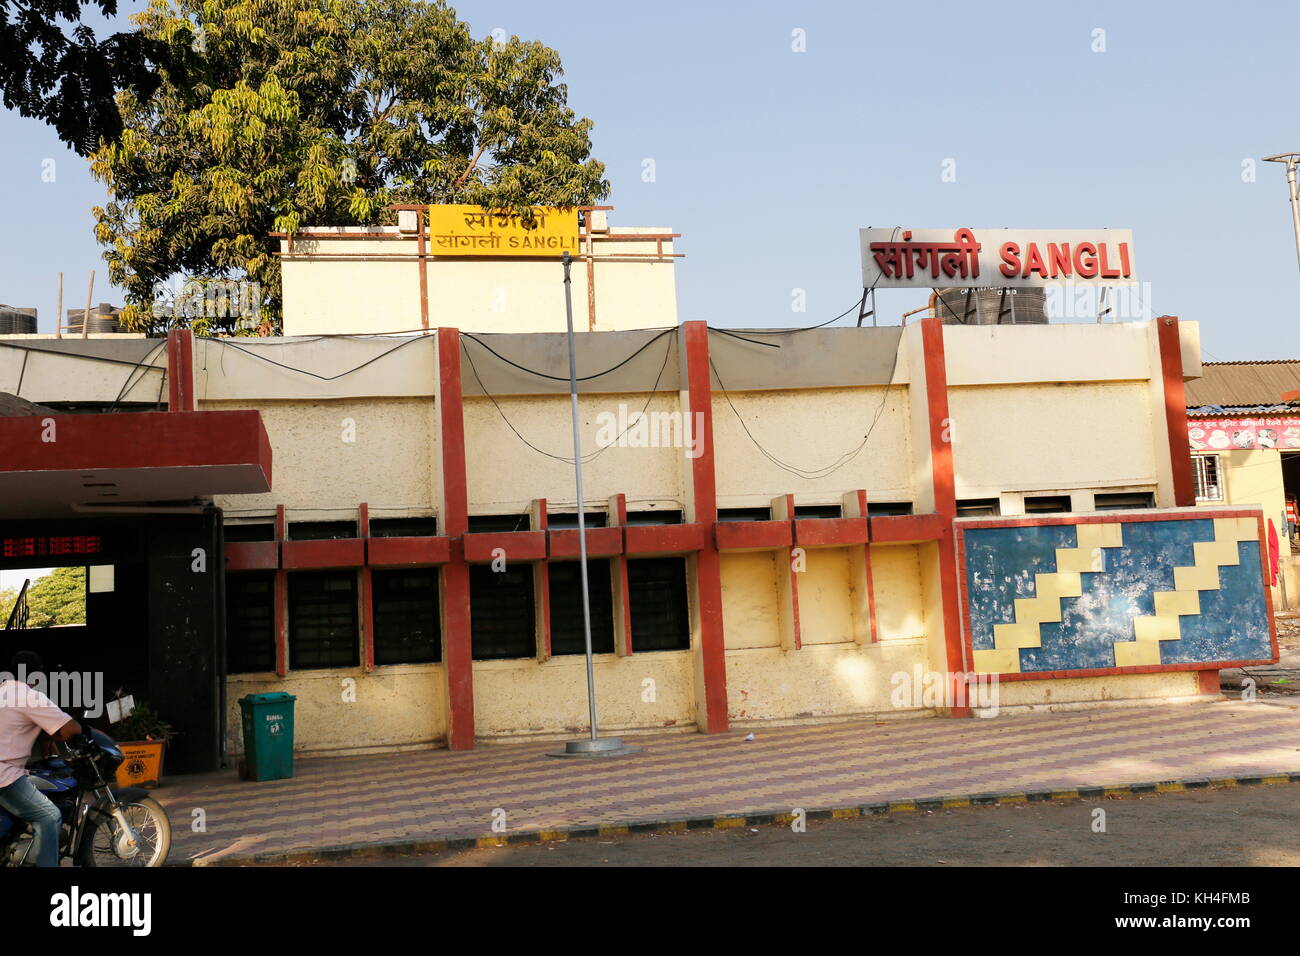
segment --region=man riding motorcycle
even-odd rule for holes
[[[54,741],[64,741],[82,732],[80,724],[59,708],[47,697],[16,677],[45,673],[38,654],[22,650],[14,656],[9,668],[10,679],[0,682],[0,806],[15,816],[31,824],[35,833],[36,866],[58,867],[61,812],[30,781],[25,768],[37,737],[44,734]]]

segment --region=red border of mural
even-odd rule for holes
[[[1271,659],[1234,660],[1100,668],[1021,673],[997,673],[1000,681],[1079,678],[1130,674],[1220,670],[1225,668],[1276,663],[1279,657],[1274,610],[1268,586],[1268,555],[1262,511],[1250,508],[1223,509],[1187,508],[1174,511],[1134,512],[1108,512],[1102,514],[965,519],[954,522],[957,547],[958,580],[961,605],[962,640],[967,659],[973,668],[973,638],[969,613],[968,577],[966,571],[965,532],[967,528],[981,528],[1147,522],[1155,520],[1187,520],[1234,517],[1252,517],[1258,520],[1261,562],[1261,590],[1266,609],[1273,655]]]

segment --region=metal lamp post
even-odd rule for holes
[[[583,487],[574,333],[570,271],[572,259],[567,250],[563,255],[564,285],[566,313],[572,428],[579,542],[586,673],[589,715],[589,734],[587,738],[568,741],[562,751],[552,752],[550,756],[565,757],[609,757],[639,752],[640,748],[628,746],[619,738],[598,736],[591,629],[585,519],[585,503]]]
[[[1300,159],[1300,153],[1288,153],[1278,154],[1264,158],[1264,161],[1281,163],[1285,164],[1288,184],[1293,223],[1296,241],[1298,262],[1300,262],[1300,191],[1297,184],[1297,164]]]

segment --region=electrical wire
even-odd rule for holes
[[[710,366],[724,397],[746,434],[764,456],[779,468],[804,480],[815,480],[827,477],[854,459],[865,448],[874,429],[883,414],[898,366],[903,336],[899,336],[892,368],[879,404],[869,426],[860,443],[829,465],[814,469],[803,469],[782,460],[765,448],[752,433],[732,401],[710,356]]]
[[[159,400],[156,404],[161,404],[161,382],[165,382],[168,369],[164,366],[160,367],[152,364],[154,358],[166,344],[166,340],[162,340],[136,364],[135,368],[129,373],[126,380],[113,401],[110,405],[108,411],[112,412],[121,402],[124,397],[138,382],[133,383],[132,379],[141,369],[145,369],[138,380],[142,382],[148,370],[157,370],[163,373],[160,384]]]
[[[862,305],[871,289],[864,289],[863,293],[850,307],[831,319],[811,326],[770,330],[754,329],[741,329],[746,335],[784,335],[819,329],[834,323]],[[740,337],[736,332],[710,326],[715,331]],[[766,343],[753,343],[757,344],[768,344]]]
[[[333,381],[356,372],[415,342],[432,340],[434,336],[421,336],[406,339],[394,347],[374,356],[358,365],[335,374],[327,376],[280,362],[237,345],[225,338],[206,336],[195,336],[203,341],[214,342],[275,366],[312,377],[322,381]]]
[[[710,326],[706,326],[709,331],[729,336],[751,344],[780,349],[781,345],[774,343],[762,342],[748,338],[726,329]]]
[[[0,340],[0,347],[11,348],[27,352],[37,353],[117,365],[129,366],[134,369],[138,368],[142,362],[125,359],[116,359],[105,356],[62,351],[55,349],[23,345],[15,342]]]
[[[746,334],[774,335],[791,334],[818,329],[828,326],[847,315],[855,309],[861,310],[869,295],[874,292],[879,281],[880,275],[876,279],[870,287],[864,288],[862,294],[850,307],[831,319],[811,326],[773,330],[743,329]],[[719,328],[713,330],[739,338],[743,337],[724,329]],[[891,243],[897,235],[902,227],[896,226],[891,234]],[[752,344],[768,344],[755,342]]]
[[[574,458],[552,454],[536,446],[525,438],[508,418],[494,396],[485,388],[472,357],[462,340],[462,351],[470,365],[472,374],[484,396],[488,398],[507,427],[526,445],[534,451],[548,458],[568,464],[574,464]],[[672,353],[673,339],[670,339],[665,350],[665,356],[645,404],[634,420],[630,420],[628,426],[609,443],[581,458],[583,464],[589,463],[610,448],[615,446],[632,427],[643,418],[658,391],[662,377]],[[675,334],[677,329],[666,330]]]
[[[488,351],[498,359],[515,368],[541,378],[555,381],[570,382],[570,376],[557,376],[524,366],[502,355],[471,333],[461,332],[461,338],[473,341]],[[575,378],[578,382],[589,381],[604,376],[624,366],[660,338],[677,332],[677,327],[664,329],[649,339],[645,343],[624,359],[613,366],[600,372]]]

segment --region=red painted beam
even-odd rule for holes
[[[620,527],[587,528],[587,550],[589,557],[602,558],[618,556],[623,552],[623,531]],[[562,529],[548,531],[549,554],[550,560],[567,559],[577,559],[580,555],[579,532],[575,529]]]
[[[868,519],[864,517],[845,517],[821,519],[795,519],[794,524],[794,540],[797,545],[804,548],[843,547],[854,545],[865,545],[869,539]]]
[[[225,547],[226,568],[227,572],[257,570],[277,570],[279,566],[279,543],[275,541],[263,541],[259,542],[226,542]]]
[[[450,554],[450,539],[442,536],[419,536],[415,537],[371,537],[367,543],[367,562],[369,566],[379,568],[393,568],[440,565],[448,562]]]
[[[1178,318],[1170,316],[1163,316],[1155,319],[1160,353],[1168,443],[1173,483],[1174,506],[1195,506],[1195,494],[1192,465],[1188,438],[1187,411]]]
[[[0,473],[42,471],[79,471],[237,466],[260,470],[260,477],[249,472],[250,491],[264,492],[271,489],[271,446],[258,410],[226,410],[193,412],[137,412],[108,415],[65,415],[0,417]]]
[[[360,568],[365,566],[365,541],[360,538],[284,541],[281,547],[281,557],[282,567],[287,570],[326,569],[333,568]]]
[[[946,515],[932,514],[870,517],[870,541],[876,544],[900,544],[942,540],[950,527],[950,520]]]
[[[467,534],[463,536],[464,560],[472,564],[487,564],[496,559],[498,549],[503,552],[507,562],[524,562],[545,560],[547,556],[547,535],[542,531],[499,532]]]
[[[711,533],[717,518],[714,431],[712,412],[711,373],[707,324],[701,320],[682,323],[689,409],[693,421],[701,421],[700,455],[691,460],[691,487],[694,520],[699,531],[699,548],[696,556],[698,617],[700,629],[699,659],[704,699],[699,703],[705,731],[711,734],[728,730],[728,705],[720,558]],[[633,550],[633,531],[647,530],[642,528],[628,528],[628,552]]]
[[[686,524],[628,526],[625,530],[627,554],[631,556],[649,556],[703,551],[707,544],[711,545],[710,525],[701,522]]]
[[[440,607],[442,612],[443,658],[449,717],[448,747],[453,750],[473,749],[475,741],[473,687],[473,673],[469,567],[465,560],[464,542],[468,529],[468,498],[459,329],[440,327],[437,331],[438,377],[437,403],[442,475],[442,504],[439,519],[446,536],[452,540],[447,564],[443,566]]]
[[[724,552],[787,549],[794,543],[793,522],[786,520],[781,521],[738,521],[716,522],[714,526],[714,539],[717,549]]]

